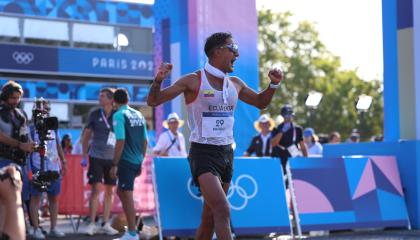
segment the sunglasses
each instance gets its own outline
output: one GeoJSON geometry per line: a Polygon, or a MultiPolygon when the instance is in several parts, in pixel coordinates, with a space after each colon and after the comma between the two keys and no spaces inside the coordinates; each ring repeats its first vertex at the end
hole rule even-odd
{"type": "Polygon", "coordinates": [[[220,47],[218,48],[226,48],[231,52],[235,54],[238,54],[239,50],[239,48],[237,44],[231,43],[232,44],[227,44],[220,47]]]}

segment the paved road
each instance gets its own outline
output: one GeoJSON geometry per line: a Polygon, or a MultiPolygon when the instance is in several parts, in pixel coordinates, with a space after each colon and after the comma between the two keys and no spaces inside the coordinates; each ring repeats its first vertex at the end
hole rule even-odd
{"type": "MultiPolygon", "coordinates": [[[[378,230],[351,231],[346,231],[332,232],[327,236],[311,237],[307,235],[303,236],[307,239],[314,240],[325,240],[329,239],[348,240],[362,239],[373,240],[400,240],[404,239],[409,240],[420,240],[420,230],[393,230],[378,230]]],[[[67,240],[100,240],[109,240],[117,238],[122,235],[110,236],[102,235],[88,236],[83,233],[86,227],[86,223],[81,222],[79,229],[79,233],[74,233],[72,226],[71,221],[63,216],[59,216],[59,219],[57,228],[62,231],[66,233],[66,237],[58,239],[67,240]]],[[[267,236],[240,236],[235,239],[242,240],[271,239],[284,240],[292,238],[289,236],[279,236],[276,238],[271,238],[267,236]]],[[[49,221],[44,221],[40,224],[45,229],[49,229],[49,221]]],[[[149,239],[154,240],[159,238],[156,236],[154,237],[141,235],[142,239],[149,239]]],[[[27,236],[29,240],[33,238],[27,236]]],[[[49,239],[55,239],[53,238],[46,238],[49,239]]]]}
{"type": "MultiPolygon", "coordinates": [[[[416,230],[409,231],[407,230],[389,230],[385,231],[380,231],[358,232],[350,232],[332,233],[328,236],[316,237],[310,237],[306,236],[306,239],[311,240],[325,240],[329,239],[348,240],[362,239],[371,240],[416,240],[420,239],[420,231],[416,230]]],[[[74,234],[70,233],[64,238],[59,239],[65,240],[69,239],[74,240],[110,240],[118,237],[118,235],[113,237],[102,235],[89,236],[82,234],[74,234]]],[[[274,238],[263,237],[249,236],[247,237],[238,237],[235,239],[242,240],[270,239],[274,238]]],[[[290,239],[290,236],[282,236],[273,239],[283,240],[290,239]]],[[[158,237],[151,237],[152,240],[158,239],[158,237]]],[[[49,239],[54,239],[52,238],[46,238],[49,239]]],[[[30,237],[27,239],[31,239],[30,237]]]]}

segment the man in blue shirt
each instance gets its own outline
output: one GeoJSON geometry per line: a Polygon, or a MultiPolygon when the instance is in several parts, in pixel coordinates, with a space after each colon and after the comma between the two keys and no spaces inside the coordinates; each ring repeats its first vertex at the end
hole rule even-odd
{"type": "Polygon", "coordinates": [[[118,188],[117,192],[122,204],[128,223],[128,231],[119,239],[126,240],[138,240],[139,236],[136,232],[134,203],[133,196],[133,187],[135,178],[140,175],[142,162],[146,153],[147,143],[147,138],[146,121],[142,114],[138,111],[128,106],[129,96],[126,89],[120,88],[115,91],[114,96],[114,102],[118,110],[113,116],[113,123],[116,140],[114,155],[110,172],[111,177],[116,178],[118,177],[118,188]]]}

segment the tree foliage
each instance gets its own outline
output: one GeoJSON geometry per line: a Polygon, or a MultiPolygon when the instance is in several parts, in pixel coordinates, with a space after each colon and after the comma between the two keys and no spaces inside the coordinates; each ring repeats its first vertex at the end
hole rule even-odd
{"type": "Polygon", "coordinates": [[[258,19],[259,25],[259,73],[261,90],[268,86],[267,73],[274,66],[280,66],[285,73],[285,79],[275,95],[272,104],[265,111],[274,116],[279,115],[281,106],[287,103],[292,104],[295,110],[297,122],[304,127],[313,127],[317,133],[328,134],[333,131],[337,131],[341,133],[343,139],[347,138],[353,128],[357,128],[361,133],[362,139],[366,140],[374,135],[381,135],[383,127],[383,111],[382,82],[378,80],[365,81],[358,76],[356,70],[341,70],[340,58],[328,51],[326,47],[320,40],[317,31],[312,23],[304,21],[294,25],[290,22],[291,12],[277,13],[264,9],[259,11],[258,19]],[[323,97],[317,109],[311,110],[304,105],[307,95],[310,90],[321,92],[323,97]],[[369,110],[362,114],[356,111],[355,104],[360,94],[365,94],[373,97],[373,101],[369,110]]]}

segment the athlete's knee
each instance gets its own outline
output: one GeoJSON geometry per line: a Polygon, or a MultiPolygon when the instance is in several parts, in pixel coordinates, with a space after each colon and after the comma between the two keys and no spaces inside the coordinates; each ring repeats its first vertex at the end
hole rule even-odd
{"type": "Polygon", "coordinates": [[[216,201],[213,205],[212,211],[214,215],[214,217],[219,218],[225,219],[229,219],[230,213],[230,208],[228,203],[227,200],[223,199],[216,201]]]}

